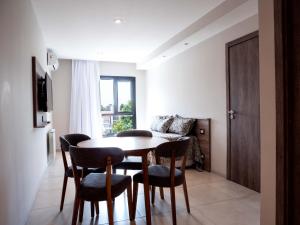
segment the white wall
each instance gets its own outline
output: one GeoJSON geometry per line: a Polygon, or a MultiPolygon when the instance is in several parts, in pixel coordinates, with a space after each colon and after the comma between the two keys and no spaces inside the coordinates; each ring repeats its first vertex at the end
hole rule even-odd
{"type": "Polygon", "coordinates": [[[225,176],[226,172],[227,148],[226,113],[226,81],[225,58],[225,44],[230,41],[254,31],[258,29],[258,17],[254,16],[246,20],[207,40],[179,55],[173,58],[161,65],[148,71],[146,76],[147,90],[147,117],[148,125],[153,115],[164,114],[179,114],[184,116],[202,118],[212,118],[212,137],[211,141],[212,161],[212,171],[225,176]]]}
{"type": "MultiPolygon", "coordinates": [[[[60,66],[58,70],[53,73],[53,91],[54,95],[53,102],[54,106],[53,115],[54,127],[56,130],[56,136],[57,148],[59,148],[59,135],[65,134],[69,132],[69,120],[70,100],[71,78],[72,68],[72,64],[71,60],[60,60],[60,66]]],[[[100,71],[101,75],[127,76],[131,76],[136,77],[136,100],[137,122],[137,128],[145,128],[145,75],[144,71],[140,71],[136,70],[136,65],[131,63],[102,62],[99,62],[100,66],[100,71]]]]}
{"type": "Polygon", "coordinates": [[[30,0],[1,0],[0,7],[0,25],[1,29],[0,36],[0,141],[0,176],[1,180],[0,195],[1,208],[0,209],[0,224],[11,225],[24,225],[26,221],[36,195],[41,177],[47,165],[46,152],[46,133],[50,127],[37,129],[33,129],[33,104],[32,91],[31,56],[37,56],[42,66],[46,66],[46,48],[30,0]]]}
{"type": "Polygon", "coordinates": [[[65,134],[69,133],[69,124],[70,106],[71,84],[71,78],[72,64],[71,60],[59,60],[60,65],[57,71],[53,72],[52,76],[53,94],[53,126],[56,132],[56,144],[57,148],[60,148],[59,140],[59,136],[65,134]]]}
{"type": "Polygon", "coordinates": [[[273,0],[267,0],[263,1],[259,1],[259,7],[260,45],[260,101],[261,105],[260,109],[261,133],[261,225],[275,225],[276,213],[276,111],[275,80],[275,54],[274,31],[274,9],[273,0]]]}

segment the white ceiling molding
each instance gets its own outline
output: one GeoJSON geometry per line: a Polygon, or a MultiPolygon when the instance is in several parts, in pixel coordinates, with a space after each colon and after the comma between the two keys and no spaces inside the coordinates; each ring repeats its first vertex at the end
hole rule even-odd
{"type": "Polygon", "coordinates": [[[163,44],[149,55],[148,57],[141,62],[137,64],[137,69],[146,70],[154,67],[160,64],[185,51],[211,37],[257,14],[258,12],[258,4],[257,0],[227,0],[209,12],[198,20],[163,44]]]}

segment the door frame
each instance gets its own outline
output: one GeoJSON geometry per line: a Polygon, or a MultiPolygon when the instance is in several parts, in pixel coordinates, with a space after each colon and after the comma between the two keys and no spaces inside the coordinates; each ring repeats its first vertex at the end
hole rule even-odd
{"type": "Polygon", "coordinates": [[[254,32],[248,34],[241,37],[230,42],[226,43],[225,49],[226,67],[226,107],[227,127],[227,175],[227,179],[231,180],[231,143],[230,139],[231,135],[231,131],[230,120],[227,113],[230,109],[230,77],[229,58],[229,48],[233,46],[241,43],[259,36],[259,32],[258,31],[254,31],[254,32]]]}
{"type": "Polygon", "coordinates": [[[281,225],[296,224],[293,218],[294,210],[299,210],[299,203],[296,209],[292,203],[294,197],[295,187],[299,187],[299,183],[295,183],[292,176],[295,171],[300,169],[295,166],[300,163],[299,158],[294,157],[294,152],[297,147],[294,143],[297,138],[300,135],[299,120],[295,120],[294,107],[299,107],[299,102],[294,96],[300,92],[294,84],[296,79],[299,79],[300,73],[299,67],[300,65],[299,54],[293,50],[300,47],[299,30],[297,34],[295,31],[300,22],[300,18],[295,11],[300,8],[300,4],[299,0],[274,0],[274,13],[275,57],[276,113],[276,225],[281,225]]]}

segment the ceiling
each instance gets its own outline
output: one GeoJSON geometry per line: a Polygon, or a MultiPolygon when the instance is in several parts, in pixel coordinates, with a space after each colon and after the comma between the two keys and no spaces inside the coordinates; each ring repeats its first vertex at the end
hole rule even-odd
{"type": "Polygon", "coordinates": [[[32,0],[39,24],[42,30],[47,47],[53,50],[60,58],[123,62],[137,63],[137,69],[147,69],[163,62],[214,35],[254,15],[258,14],[258,0],[50,0],[32,0]],[[123,23],[115,24],[114,20],[120,17],[123,23]]]}
{"type": "Polygon", "coordinates": [[[109,61],[132,62],[136,63],[141,62],[162,45],[174,36],[192,24],[204,15],[225,1],[223,0],[83,0],[32,0],[37,17],[44,36],[47,47],[52,49],[57,53],[59,58],[96,60],[109,61]],[[125,21],[118,25],[114,23],[114,18],[121,18],[125,21]]]}

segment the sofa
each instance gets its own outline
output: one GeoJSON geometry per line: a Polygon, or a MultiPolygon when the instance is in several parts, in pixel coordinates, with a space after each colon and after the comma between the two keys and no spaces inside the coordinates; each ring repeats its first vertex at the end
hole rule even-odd
{"type": "MultiPolygon", "coordinates": [[[[194,131],[195,123],[197,119],[191,118],[186,118],[179,115],[171,116],[154,116],[150,129],[154,137],[159,137],[167,139],[171,141],[177,140],[182,137],[189,136],[191,139],[190,146],[188,149],[187,154],[186,167],[193,167],[202,168],[203,162],[203,154],[202,154],[198,138],[194,131]]],[[[169,165],[169,159],[162,159],[162,164],[169,165]]],[[[181,167],[181,161],[177,159],[176,163],[176,167],[181,167]]],[[[155,157],[151,157],[151,162],[155,164],[155,157]]]]}

